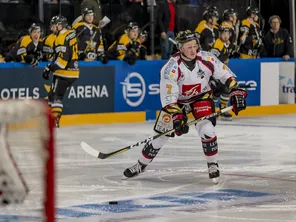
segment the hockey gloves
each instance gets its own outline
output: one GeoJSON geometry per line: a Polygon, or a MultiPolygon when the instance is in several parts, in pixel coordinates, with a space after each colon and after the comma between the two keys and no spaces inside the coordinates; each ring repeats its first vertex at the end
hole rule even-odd
{"type": "Polygon", "coordinates": [[[98,60],[102,62],[102,64],[107,64],[108,62],[108,56],[104,53],[98,53],[97,58],[98,60]]]}
{"type": "Polygon", "coordinates": [[[43,75],[42,75],[45,80],[49,80],[49,79],[51,72],[51,66],[49,63],[45,68],[43,72],[43,75]]]}
{"type": "Polygon", "coordinates": [[[180,136],[183,134],[187,134],[189,130],[189,126],[186,124],[188,119],[186,115],[186,113],[185,115],[177,104],[172,104],[174,105],[168,105],[166,108],[169,113],[171,113],[173,122],[173,126],[175,130],[175,134],[178,136],[180,136]]]}
{"type": "Polygon", "coordinates": [[[230,103],[233,107],[232,111],[233,111],[237,116],[239,112],[246,109],[246,102],[247,92],[245,90],[241,89],[233,89],[230,94],[230,103]]]}

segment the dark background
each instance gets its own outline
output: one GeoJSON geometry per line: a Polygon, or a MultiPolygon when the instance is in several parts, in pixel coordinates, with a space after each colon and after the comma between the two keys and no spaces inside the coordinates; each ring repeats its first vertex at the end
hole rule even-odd
{"type": "MultiPolygon", "coordinates": [[[[259,5],[259,0],[177,0],[178,10],[180,17],[179,21],[181,29],[194,29],[202,18],[202,13],[208,5],[214,5],[218,7],[221,16],[225,9],[229,8],[233,8],[238,11],[240,20],[245,17],[245,11],[250,3],[255,6],[260,7],[262,16],[265,20],[264,30],[268,31],[269,27],[268,18],[275,14],[279,15],[282,19],[282,26],[290,31],[289,0],[261,0],[259,5]]],[[[0,21],[4,25],[0,25],[0,44],[9,44],[15,41],[22,35],[26,34],[28,27],[34,22],[41,22],[38,18],[38,1],[34,0],[22,0],[24,3],[0,3],[0,21]]],[[[112,22],[103,29],[107,41],[107,45],[111,44],[118,34],[124,30],[124,24],[128,23],[127,15],[129,15],[142,26],[150,22],[150,16],[147,7],[147,0],[144,0],[144,7],[137,4],[131,4],[126,0],[101,0],[103,14],[110,18],[112,22]]],[[[63,15],[66,16],[70,24],[80,15],[80,1],[70,0],[70,4],[62,4],[61,10],[63,15]]],[[[51,18],[59,13],[59,4],[44,4],[44,29],[45,35],[51,18]]],[[[156,28],[155,43],[156,53],[158,49],[158,34],[156,28]]],[[[163,0],[156,0],[157,4],[163,0]]],[[[149,33],[149,24],[146,29],[149,33]]],[[[155,6],[155,11],[158,9],[155,6]]]]}

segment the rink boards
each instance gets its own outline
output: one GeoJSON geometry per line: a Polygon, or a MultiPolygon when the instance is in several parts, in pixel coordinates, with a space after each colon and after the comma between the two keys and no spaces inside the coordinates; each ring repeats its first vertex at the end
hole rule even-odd
{"type": "MultiPolygon", "coordinates": [[[[161,106],[159,95],[159,72],[165,61],[137,61],[136,65],[132,66],[120,61],[110,61],[107,65],[103,65],[99,62],[80,62],[80,78],[68,90],[64,98],[64,115],[61,121],[61,125],[74,125],[108,123],[139,122],[155,119],[161,106]]],[[[294,61],[284,62],[280,59],[279,59],[230,60],[229,66],[233,72],[237,75],[237,79],[240,85],[247,86],[248,95],[247,100],[248,109],[240,113],[240,116],[252,116],[278,114],[285,114],[296,113],[294,78],[294,61]]],[[[42,77],[42,72],[46,63],[42,63],[34,68],[18,63],[5,63],[0,65],[1,78],[0,85],[0,99],[14,99],[18,98],[47,99],[47,94],[50,88],[51,81],[45,81],[42,77]]]]}

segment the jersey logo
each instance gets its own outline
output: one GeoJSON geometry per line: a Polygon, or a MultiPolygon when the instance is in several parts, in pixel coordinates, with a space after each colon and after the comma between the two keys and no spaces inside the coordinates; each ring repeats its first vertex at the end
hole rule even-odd
{"type": "Polygon", "coordinates": [[[182,96],[186,97],[190,97],[197,96],[199,93],[200,95],[201,89],[201,84],[194,84],[190,85],[182,85],[182,96]]]}

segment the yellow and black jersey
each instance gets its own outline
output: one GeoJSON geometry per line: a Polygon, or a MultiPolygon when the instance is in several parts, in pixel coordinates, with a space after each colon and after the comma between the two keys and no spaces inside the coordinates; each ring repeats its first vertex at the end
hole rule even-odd
{"type": "Polygon", "coordinates": [[[214,26],[212,28],[208,27],[206,23],[201,24],[203,25],[199,25],[195,31],[199,37],[199,39],[202,50],[207,51],[209,51],[211,48],[213,44],[219,36],[219,34],[218,27],[214,26]]]}
{"type": "Polygon", "coordinates": [[[78,40],[78,47],[79,53],[84,53],[86,57],[85,60],[87,61],[91,61],[96,60],[97,56],[103,53],[104,53],[104,49],[102,33],[100,29],[97,26],[83,22],[78,22],[80,23],[76,23],[73,27],[73,29],[75,29],[78,40]]]}
{"type": "Polygon", "coordinates": [[[131,40],[128,36],[127,34],[124,34],[120,36],[119,40],[115,41],[114,42],[108,49],[108,57],[112,59],[123,60],[127,51],[131,50],[132,47],[136,52],[136,56],[139,57],[140,43],[139,39],[138,39],[135,41],[131,40]]]}
{"type": "Polygon", "coordinates": [[[78,45],[76,35],[74,30],[69,30],[65,29],[61,31],[60,32],[56,38],[54,45],[54,59],[52,62],[53,70],[53,75],[60,76],[66,78],[78,78],[79,76],[78,57],[78,45]]]}
{"type": "Polygon", "coordinates": [[[246,56],[251,56],[249,57],[257,56],[258,52],[258,48],[262,45],[262,40],[260,34],[260,25],[257,23],[253,23],[249,20],[248,19],[244,19],[241,23],[239,35],[240,47],[240,53],[246,56]]]}
{"type": "Polygon", "coordinates": [[[42,49],[41,48],[42,46],[41,41],[36,43],[35,44],[30,36],[31,35],[28,35],[24,36],[19,40],[17,42],[14,46],[9,53],[13,61],[21,62],[31,64],[37,60],[40,60],[41,58],[41,53],[42,49]]]}
{"type": "Polygon", "coordinates": [[[226,27],[228,27],[230,29],[231,33],[230,39],[229,39],[231,43],[231,44],[236,45],[237,45],[236,43],[237,39],[237,35],[235,27],[224,21],[223,21],[221,25],[221,26],[226,27]]]}
{"type": "Polygon", "coordinates": [[[201,20],[203,21],[200,21],[195,30],[195,32],[198,36],[199,38],[200,36],[200,35],[199,31],[203,29],[201,28],[206,24],[206,20],[201,20]]]}
{"type": "Polygon", "coordinates": [[[42,49],[43,55],[43,60],[47,61],[51,61],[53,56],[54,51],[53,46],[54,48],[54,44],[56,37],[56,35],[52,33],[52,34],[49,35],[44,38],[43,41],[42,49]]]}
{"type": "Polygon", "coordinates": [[[226,42],[224,42],[219,38],[218,38],[213,45],[213,46],[210,51],[222,62],[227,65],[228,63],[229,58],[234,48],[230,41],[226,42]]]}

